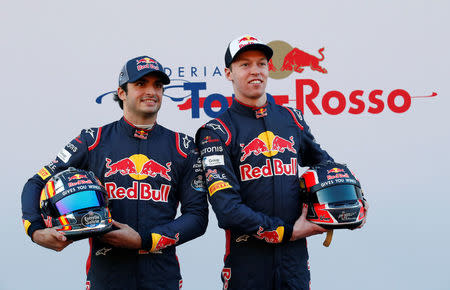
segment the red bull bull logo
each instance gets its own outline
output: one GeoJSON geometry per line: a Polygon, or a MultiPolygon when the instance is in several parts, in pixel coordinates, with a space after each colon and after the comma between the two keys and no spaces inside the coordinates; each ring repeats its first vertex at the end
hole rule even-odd
{"type": "Polygon", "coordinates": [[[158,67],[158,63],[157,61],[153,59],[148,57],[146,57],[136,60],[137,70],[139,71],[146,68],[151,68],[156,70],[160,69],[158,67]]]}
{"type": "Polygon", "coordinates": [[[318,51],[321,56],[320,59],[297,48],[293,48],[289,53],[288,52],[284,58],[283,64],[280,70],[283,71],[291,71],[293,70],[298,73],[302,73],[305,67],[309,67],[312,70],[320,72],[326,74],[327,70],[319,65],[319,62],[323,61],[325,58],[323,54],[324,48],[319,49],[318,51]]]}
{"type": "Polygon", "coordinates": [[[283,153],[287,150],[293,153],[298,153],[294,147],[295,143],[292,135],[287,139],[274,134],[270,130],[262,133],[257,137],[250,141],[247,145],[243,144],[240,144],[242,153],[240,161],[242,162],[246,160],[252,154],[256,156],[262,154],[268,157],[275,156],[278,152],[283,153]]]}
{"type": "Polygon", "coordinates": [[[330,180],[340,178],[349,178],[349,174],[345,173],[337,173],[334,175],[327,175],[327,180],[330,180]]]}
{"type": "Polygon", "coordinates": [[[156,175],[159,175],[169,181],[171,181],[171,177],[167,173],[171,171],[170,167],[172,162],[167,162],[165,167],[157,162],[153,160],[149,160],[144,164],[140,173],[141,174],[146,175],[152,177],[156,177],[156,175]]]}
{"type": "Polygon", "coordinates": [[[118,161],[112,164],[111,163],[111,159],[107,158],[106,159],[106,165],[105,165],[108,170],[108,172],[106,172],[104,176],[108,177],[117,173],[119,173],[122,175],[136,174],[137,173],[135,164],[134,163],[130,158],[125,158],[118,161]]]}
{"type": "Polygon", "coordinates": [[[329,170],[327,170],[327,174],[338,173],[345,172],[345,170],[340,168],[333,168],[329,170]]]}
{"type": "Polygon", "coordinates": [[[261,227],[259,227],[259,229],[256,234],[255,237],[262,240],[263,239],[268,243],[280,243],[282,240],[282,233],[281,236],[279,232],[284,232],[284,228],[282,227],[278,227],[276,230],[266,231],[261,227]]]}
{"type": "Polygon", "coordinates": [[[259,43],[259,40],[257,38],[250,36],[245,36],[238,41],[239,45],[239,48],[241,48],[250,44],[259,43]]]}
{"type": "MultiPolygon", "coordinates": [[[[243,162],[250,156],[254,155],[255,156],[262,154],[267,157],[272,157],[279,153],[284,153],[286,150],[296,155],[297,151],[294,147],[295,143],[292,135],[287,139],[277,135],[275,135],[270,131],[265,131],[252,140],[246,145],[240,143],[242,156],[239,161],[243,162]]],[[[246,181],[256,179],[263,177],[269,177],[275,175],[297,175],[297,158],[290,158],[290,163],[286,164],[280,159],[276,158],[272,159],[266,159],[265,164],[261,166],[254,166],[251,164],[243,164],[239,166],[240,172],[241,180],[246,181]]]]}
{"type": "Polygon", "coordinates": [[[269,74],[270,77],[276,79],[280,79],[288,77],[292,72],[303,73],[307,67],[312,71],[319,72],[325,74],[329,71],[319,64],[319,63],[326,59],[324,53],[325,48],[323,47],[318,50],[319,57],[313,55],[297,47],[293,47],[285,41],[276,40],[268,43],[267,45],[273,49],[274,54],[268,64],[269,74]]]}
{"type": "Polygon", "coordinates": [[[165,166],[154,160],[142,154],[136,154],[129,157],[124,158],[116,162],[112,163],[111,159],[106,158],[106,171],[103,177],[109,177],[118,174],[123,176],[127,175],[136,180],[132,182],[132,187],[128,188],[120,187],[114,182],[106,182],[105,187],[108,193],[109,199],[130,199],[151,200],[157,202],[168,202],[169,194],[171,186],[163,183],[159,189],[152,188],[150,184],[143,182],[137,182],[150,177],[155,178],[159,177],[169,181],[173,180],[170,175],[171,169],[171,162],[167,162],[165,166]]]}
{"type": "Polygon", "coordinates": [[[240,43],[244,41],[248,41],[246,42],[251,41],[258,41],[258,39],[254,37],[250,36],[249,37],[248,35],[244,37],[239,40],[239,44],[240,43]]]}
{"type": "Polygon", "coordinates": [[[297,151],[293,148],[294,144],[295,144],[293,140],[293,136],[291,136],[290,135],[289,140],[287,140],[279,136],[275,136],[272,142],[272,150],[274,150],[282,153],[286,150],[287,150],[293,153],[297,153],[297,151]]]}
{"type": "Polygon", "coordinates": [[[349,178],[349,174],[344,171],[346,170],[339,168],[334,168],[327,170],[327,180],[329,180],[339,178],[349,178]]]}
{"type": "Polygon", "coordinates": [[[87,178],[87,176],[82,174],[76,174],[72,176],[69,178],[69,181],[82,179],[83,178],[87,178]]]}
{"type": "Polygon", "coordinates": [[[244,144],[240,144],[241,148],[242,147],[241,151],[242,155],[240,161],[243,162],[248,157],[253,154],[256,156],[260,154],[265,152],[269,152],[269,149],[265,142],[259,139],[260,138],[255,138],[246,145],[244,147],[244,144]]]}
{"type": "Polygon", "coordinates": [[[137,154],[126,158],[124,158],[114,163],[111,163],[111,159],[106,158],[106,163],[105,165],[108,170],[104,176],[108,177],[115,174],[128,175],[135,179],[139,180],[144,179],[148,177],[156,177],[157,175],[171,182],[171,178],[169,174],[171,170],[171,162],[167,162],[164,166],[154,160],[150,159],[146,156],[141,154],[137,154]]]}

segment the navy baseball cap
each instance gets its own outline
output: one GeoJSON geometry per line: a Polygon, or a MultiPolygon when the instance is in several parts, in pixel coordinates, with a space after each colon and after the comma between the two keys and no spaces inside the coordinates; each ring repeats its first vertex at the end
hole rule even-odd
{"type": "Polygon", "coordinates": [[[132,83],[135,82],[147,74],[152,73],[159,75],[162,81],[162,83],[166,85],[170,83],[170,79],[164,71],[163,66],[157,61],[155,59],[148,56],[139,56],[128,61],[123,67],[120,73],[119,78],[119,87],[128,82],[132,83]]]}
{"type": "Polygon", "coordinates": [[[239,53],[250,50],[258,50],[262,51],[265,55],[268,61],[270,60],[273,55],[273,50],[268,46],[255,37],[246,34],[239,37],[230,42],[227,48],[225,56],[225,65],[228,69],[231,64],[236,58],[239,53]]]}

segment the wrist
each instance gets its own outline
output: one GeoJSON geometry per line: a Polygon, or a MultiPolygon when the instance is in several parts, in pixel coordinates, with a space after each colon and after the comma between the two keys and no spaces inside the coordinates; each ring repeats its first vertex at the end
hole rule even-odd
{"type": "Polygon", "coordinates": [[[31,223],[26,232],[34,243],[34,234],[37,230],[41,230],[46,228],[44,223],[42,222],[44,221],[35,221],[31,223]]]}

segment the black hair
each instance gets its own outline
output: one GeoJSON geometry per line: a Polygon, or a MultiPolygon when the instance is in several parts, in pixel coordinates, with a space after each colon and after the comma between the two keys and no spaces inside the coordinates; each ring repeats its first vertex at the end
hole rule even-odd
{"type": "MultiPolygon", "coordinates": [[[[113,93],[113,100],[118,102],[121,109],[123,110],[123,100],[120,99],[118,95],[117,91],[113,93]]],[[[120,87],[127,95],[128,90],[127,85],[129,83],[126,83],[120,86],[120,87]]]]}

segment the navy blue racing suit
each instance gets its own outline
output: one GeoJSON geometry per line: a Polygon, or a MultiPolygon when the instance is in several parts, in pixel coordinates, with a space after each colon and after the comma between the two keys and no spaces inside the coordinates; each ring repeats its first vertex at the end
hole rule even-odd
{"type": "Polygon", "coordinates": [[[183,134],[174,132],[156,124],[149,130],[138,129],[123,118],[117,121],[99,128],[86,129],[59,152],[56,159],[44,167],[25,184],[22,195],[23,220],[26,232],[31,238],[34,230],[46,228],[39,211],[39,199],[41,190],[51,176],[70,167],[93,171],[106,188],[109,198],[109,207],[113,220],[127,224],[140,234],[142,241],[142,250],[116,248],[101,242],[96,238],[90,238],[90,253],[87,263],[87,286],[91,289],[180,289],[182,282],[179,264],[176,255],[175,246],[196,238],[205,232],[208,220],[208,205],[199,155],[193,139],[183,134]],[[181,215],[175,219],[179,202],[181,215]]]}
{"type": "Polygon", "coordinates": [[[300,111],[290,108],[268,103],[263,107],[257,108],[249,107],[234,100],[230,108],[217,118],[210,121],[201,127],[196,134],[196,142],[201,155],[211,205],[217,217],[219,226],[226,231],[226,249],[222,279],[225,289],[309,289],[310,277],[306,239],[290,241],[294,224],[301,214],[302,207],[299,189],[298,166],[306,167],[332,159],[315,141],[300,111]]]}

